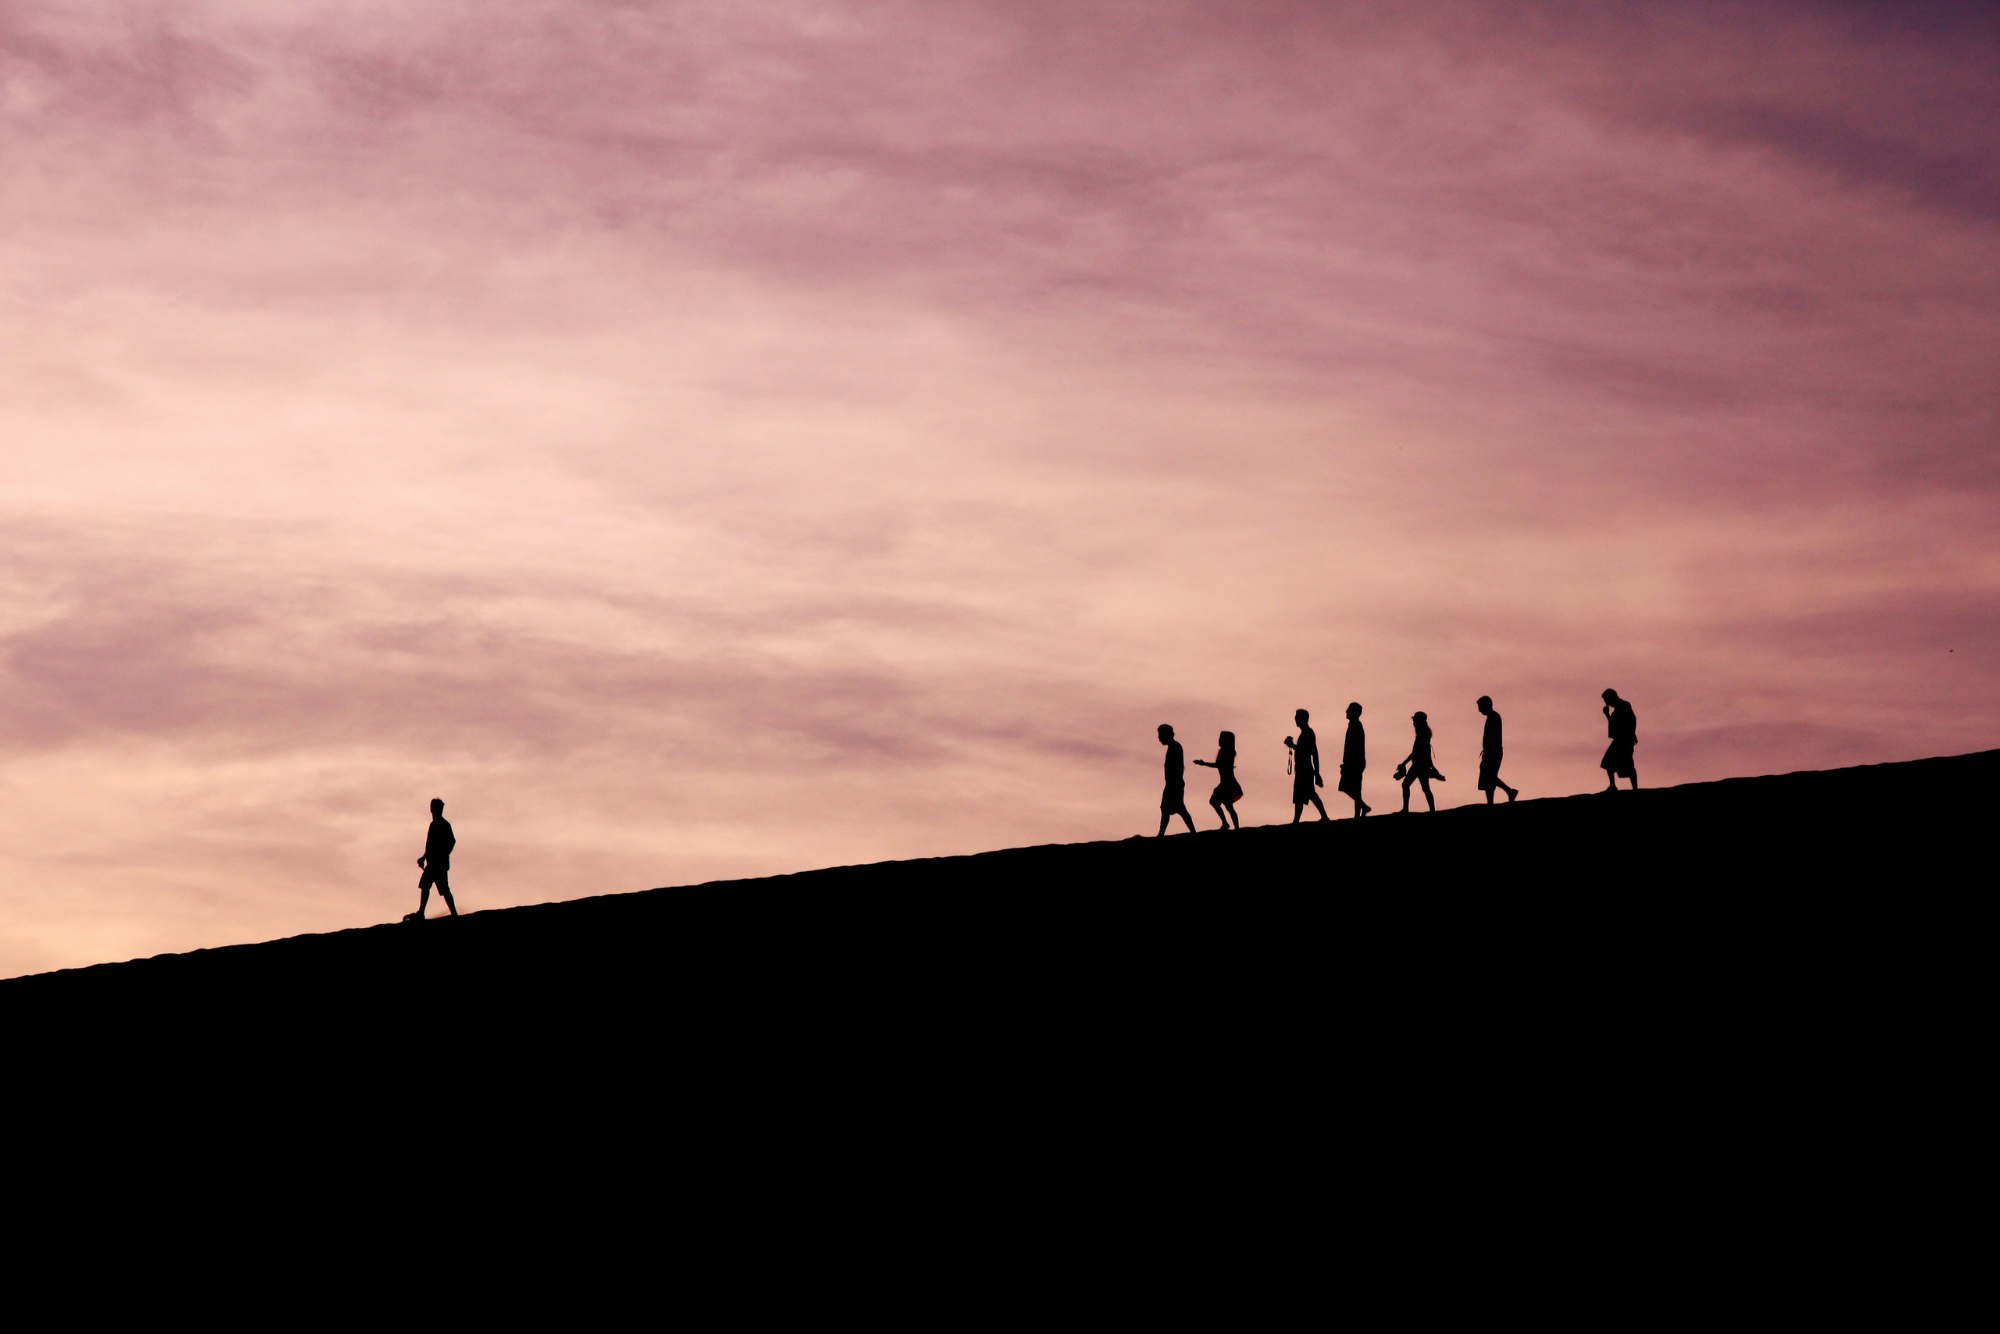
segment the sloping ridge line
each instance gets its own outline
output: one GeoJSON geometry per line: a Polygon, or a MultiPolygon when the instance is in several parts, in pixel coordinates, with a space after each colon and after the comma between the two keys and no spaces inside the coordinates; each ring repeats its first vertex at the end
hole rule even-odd
{"type": "MultiPolygon", "coordinates": [[[[1474,930],[1499,897],[1518,906],[1572,898],[1568,929],[1581,917],[1617,931],[1650,904],[1770,913],[1800,895],[1829,899],[1923,885],[1970,832],[1987,822],[2000,775],[2000,749],[1929,759],[1423,812],[1077,844],[1055,844],[806,871],[471,912],[460,919],[360,927],[0,980],[0,999],[24,1000],[249,980],[300,987],[312,980],[462,969],[476,956],[489,971],[568,958],[570,976],[589,976],[588,955],[625,977],[650,970],[750,972],[845,951],[849,961],[917,963],[898,951],[1025,950],[1051,959],[1066,950],[1117,949],[1121,940],[1287,949],[1319,928],[1392,931],[1444,908],[1459,908],[1457,928],[1474,930]]],[[[1394,788],[1374,793],[1380,813],[1394,788]]]]}

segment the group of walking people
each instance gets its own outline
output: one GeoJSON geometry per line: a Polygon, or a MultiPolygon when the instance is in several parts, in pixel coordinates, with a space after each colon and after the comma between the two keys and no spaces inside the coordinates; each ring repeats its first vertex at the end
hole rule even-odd
{"type": "MultiPolygon", "coordinates": [[[[1307,709],[1294,713],[1299,735],[1285,738],[1292,781],[1293,822],[1299,823],[1308,804],[1317,810],[1322,821],[1330,818],[1318,790],[1324,787],[1319,749],[1307,709]]],[[[1608,777],[1607,791],[1614,791],[1621,776],[1638,789],[1633,749],[1636,744],[1636,717],[1630,703],[1608,688],[1601,693],[1610,742],[1600,763],[1608,777]]],[[[1402,786],[1402,813],[1409,813],[1412,786],[1419,786],[1429,810],[1437,809],[1430,782],[1447,780],[1434,761],[1432,731],[1425,712],[1412,714],[1414,737],[1410,753],[1397,765],[1392,778],[1402,786]]],[[[1356,819],[1368,815],[1374,809],[1362,799],[1362,780],[1367,761],[1361,704],[1349,703],[1336,790],[1352,799],[1356,819]]],[[[1235,775],[1237,756],[1235,733],[1220,732],[1215,760],[1195,759],[1194,764],[1216,770],[1218,782],[1209,799],[1224,829],[1241,829],[1235,806],[1245,793],[1235,775]]],[[[1501,716],[1489,696],[1480,696],[1475,706],[1484,719],[1478,786],[1492,805],[1496,792],[1504,792],[1509,803],[1519,794],[1498,776],[1504,752],[1501,716]]],[[[1173,816],[1179,815],[1192,833],[1196,828],[1185,804],[1184,752],[1170,724],[1160,724],[1157,738],[1166,749],[1159,835],[1163,837],[1173,816]]]]}

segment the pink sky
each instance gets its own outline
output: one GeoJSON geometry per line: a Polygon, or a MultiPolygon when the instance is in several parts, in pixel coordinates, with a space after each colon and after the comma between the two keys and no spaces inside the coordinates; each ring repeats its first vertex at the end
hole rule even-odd
{"type": "Polygon", "coordinates": [[[1532,798],[1600,787],[1598,691],[1610,684],[1636,702],[1648,785],[2000,746],[2000,27],[1988,6],[1483,4],[21,4],[0,7],[0,974],[383,921],[410,910],[429,797],[447,800],[461,905],[477,908],[860,861],[1152,832],[1164,720],[1202,755],[1220,727],[1239,734],[1247,823],[1290,818],[1282,742],[1300,705],[1333,737],[1348,699],[1367,705],[1377,806],[1419,707],[1434,720],[1446,805],[1473,799],[1481,692],[1507,716],[1509,778],[1532,798]]]}

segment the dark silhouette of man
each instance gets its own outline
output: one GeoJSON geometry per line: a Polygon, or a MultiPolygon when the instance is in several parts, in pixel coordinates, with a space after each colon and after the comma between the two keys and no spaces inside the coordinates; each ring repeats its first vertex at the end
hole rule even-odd
{"type": "Polygon", "coordinates": [[[420,880],[420,909],[402,919],[407,922],[423,922],[431,887],[435,885],[440,896],[447,905],[453,918],[458,915],[448,881],[450,855],[455,845],[455,836],[449,823],[442,815],[444,804],[440,798],[430,801],[431,822],[428,830],[424,855],[417,858],[417,864],[425,870],[420,880]]]}
{"type": "Polygon", "coordinates": [[[1373,808],[1362,800],[1362,780],[1366,765],[1366,751],[1365,732],[1360,720],[1363,710],[1359,702],[1352,702],[1346,709],[1347,724],[1339,771],[1338,790],[1353,799],[1355,818],[1364,816],[1373,808]]]}
{"type": "Polygon", "coordinates": [[[1502,718],[1494,709],[1490,696],[1481,696],[1476,702],[1477,709],[1485,718],[1482,741],[1478,788],[1486,794],[1486,804],[1493,804],[1495,789],[1505,791],[1510,804],[1518,795],[1518,790],[1507,785],[1498,776],[1503,753],[1502,718]]]}
{"type": "Polygon", "coordinates": [[[1309,711],[1302,708],[1295,711],[1295,723],[1300,731],[1296,742],[1287,737],[1284,744],[1294,752],[1294,779],[1293,798],[1295,806],[1294,825],[1300,821],[1305,805],[1309,802],[1317,809],[1322,823],[1330,818],[1315,788],[1323,786],[1315,733],[1309,726],[1309,711]]]}
{"type": "Polygon", "coordinates": [[[1157,732],[1159,742],[1167,748],[1164,763],[1164,788],[1162,797],[1160,826],[1156,837],[1164,836],[1171,816],[1177,813],[1184,819],[1190,833],[1197,831],[1185,804],[1184,752],[1179,742],[1174,739],[1174,731],[1170,725],[1161,724],[1157,732]]]}
{"type": "Polygon", "coordinates": [[[1620,698],[1614,689],[1607,688],[1601,693],[1604,703],[1602,711],[1606,718],[1610,741],[1600,763],[1607,774],[1608,784],[1606,792],[1616,791],[1616,778],[1623,776],[1630,780],[1633,790],[1638,790],[1634,753],[1636,742],[1636,715],[1630,703],[1620,698]]]}

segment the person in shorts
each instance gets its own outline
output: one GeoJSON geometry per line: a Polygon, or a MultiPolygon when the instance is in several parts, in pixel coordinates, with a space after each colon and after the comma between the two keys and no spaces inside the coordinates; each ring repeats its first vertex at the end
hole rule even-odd
{"type": "Polygon", "coordinates": [[[449,823],[442,815],[444,804],[440,798],[430,801],[431,817],[424,854],[416,860],[423,872],[420,882],[420,904],[418,910],[402,919],[407,922],[423,922],[431,888],[434,884],[453,917],[458,915],[448,880],[450,855],[455,845],[455,836],[449,823]]]}
{"type": "Polygon", "coordinates": [[[1634,752],[1636,741],[1636,715],[1630,703],[1620,697],[1614,689],[1607,688],[1602,693],[1603,706],[1602,711],[1607,721],[1609,743],[1600,762],[1607,775],[1607,792],[1616,791],[1618,777],[1628,778],[1634,791],[1638,789],[1634,752]]]}

